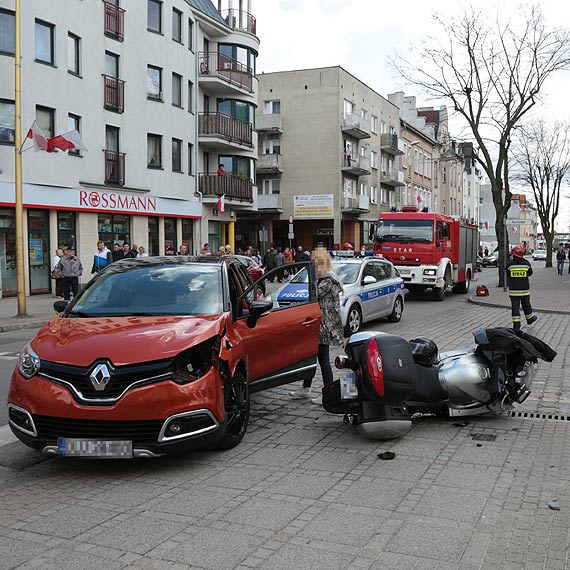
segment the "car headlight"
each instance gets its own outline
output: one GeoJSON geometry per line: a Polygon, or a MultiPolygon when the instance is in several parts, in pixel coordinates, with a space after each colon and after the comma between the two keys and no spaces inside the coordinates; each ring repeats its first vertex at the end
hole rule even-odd
{"type": "Polygon", "coordinates": [[[172,376],[172,380],[176,383],[182,385],[188,384],[197,380],[204,376],[211,368],[217,358],[220,346],[219,337],[216,336],[188,349],[183,351],[176,356],[171,366],[172,376]]]}
{"type": "Polygon", "coordinates": [[[41,360],[35,351],[31,348],[30,344],[27,344],[20,354],[18,361],[18,370],[25,378],[30,379],[39,372],[41,364],[41,360]]]}
{"type": "Polygon", "coordinates": [[[433,276],[434,276],[437,274],[437,270],[435,269],[424,269],[423,272],[424,275],[433,276]]]}

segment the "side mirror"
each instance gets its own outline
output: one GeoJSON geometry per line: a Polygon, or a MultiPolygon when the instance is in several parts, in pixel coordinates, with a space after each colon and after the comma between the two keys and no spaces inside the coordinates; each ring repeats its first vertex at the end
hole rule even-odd
{"type": "Polygon", "coordinates": [[[249,328],[254,328],[255,325],[258,319],[265,314],[271,311],[273,307],[273,302],[271,301],[253,300],[249,305],[249,315],[247,320],[247,324],[249,328]]]}
{"type": "Polygon", "coordinates": [[[362,281],[363,284],[366,285],[372,284],[377,282],[376,278],[370,275],[368,275],[364,277],[362,281]]]}
{"type": "Polygon", "coordinates": [[[54,302],[53,307],[56,312],[59,313],[63,312],[66,308],[68,304],[68,301],[63,300],[59,300],[54,302]]]}

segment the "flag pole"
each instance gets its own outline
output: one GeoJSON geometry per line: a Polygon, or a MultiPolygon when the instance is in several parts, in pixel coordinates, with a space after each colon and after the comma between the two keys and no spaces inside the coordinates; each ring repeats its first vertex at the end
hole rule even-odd
{"type": "Polygon", "coordinates": [[[27,317],[26,308],[25,284],[24,271],[23,209],[22,186],[22,162],[21,109],[21,43],[20,0],[15,0],[15,215],[16,237],[16,262],[17,284],[17,295],[18,317],[27,317]]]}

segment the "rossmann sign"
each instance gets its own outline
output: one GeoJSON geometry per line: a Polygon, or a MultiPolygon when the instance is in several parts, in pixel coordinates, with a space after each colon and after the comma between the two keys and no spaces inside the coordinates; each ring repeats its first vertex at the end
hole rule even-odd
{"type": "Polygon", "coordinates": [[[111,192],[101,192],[80,190],[79,195],[79,207],[84,207],[96,209],[106,209],[119,210],[144,213],[158,213],[157,206],[157,198],[155,197],[130,195],[111,192]]]}

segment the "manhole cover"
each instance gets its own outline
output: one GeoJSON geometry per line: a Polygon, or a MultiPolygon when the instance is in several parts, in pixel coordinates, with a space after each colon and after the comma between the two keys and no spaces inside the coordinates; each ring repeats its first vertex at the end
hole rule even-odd
{"type": "Polygon", "coordinates": [[[495,441],[497,436],[496,435],[488,434],[473,434],[471,439],[478,441],[495,441]]]}

